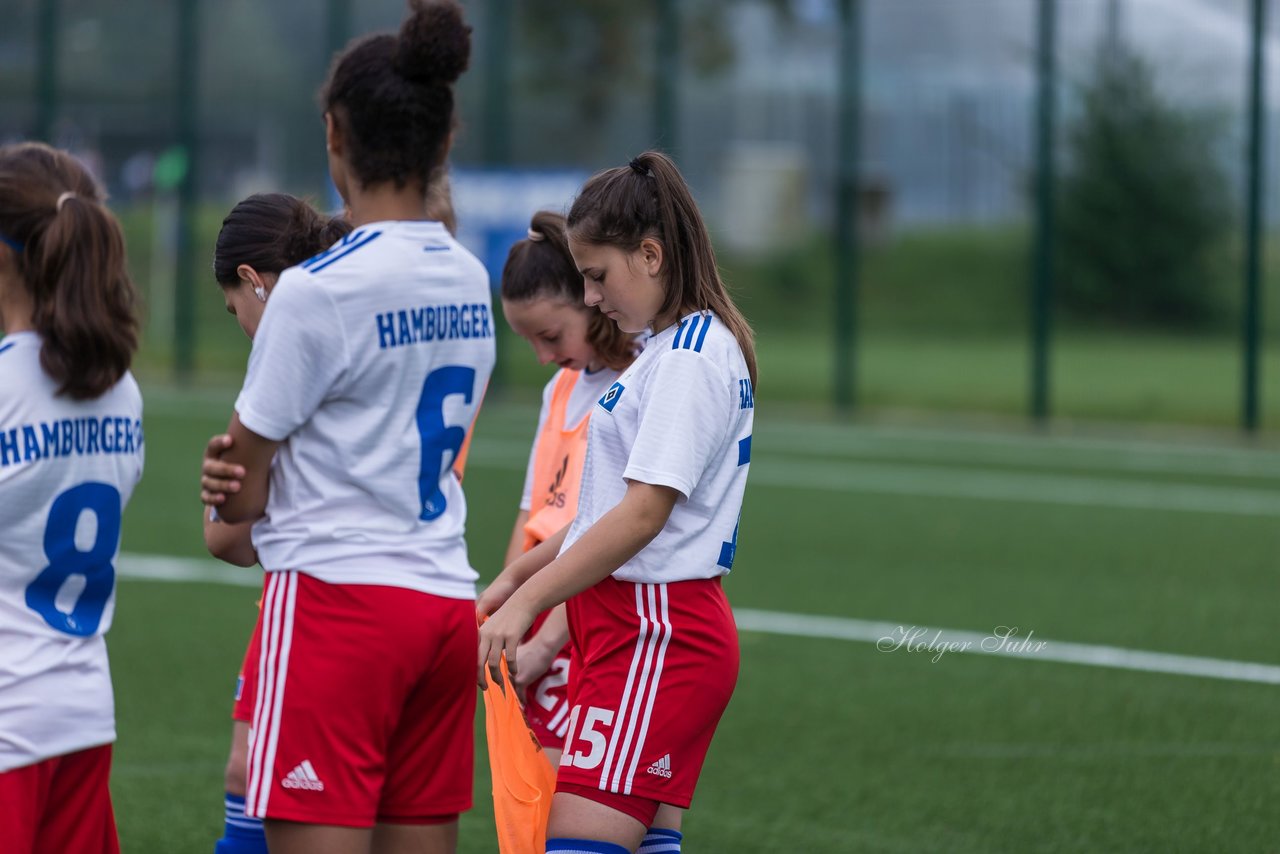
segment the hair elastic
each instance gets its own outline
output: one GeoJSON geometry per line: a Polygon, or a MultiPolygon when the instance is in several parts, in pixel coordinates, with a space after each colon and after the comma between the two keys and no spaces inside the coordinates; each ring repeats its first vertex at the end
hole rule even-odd
{"type": "Polygon", "coordinates": [[[24,253],[25,247],[23,243],[0,232],[0,242],[10,247],[15,252],[19,254],[24,253]]]}
{"type": "Polygon", "coordinates": [[[546,235],[541,232],[537,231],[530,227],[527,232],[527,238],[531,241],[536,242],[540,242],[546,239],[546,235]]]}
{"type": "Polygon", "coordinates": [[[59,212],[61,211],[65,202],[69,199],[77,197],[76,193],[72,191],[66,191],[59,196],[56,203],[56,211],[59,212]]]}
{"type": "Polygon", "coordinates": [[[643,164],[637,158],[633,158],[629,164],[630,168],[637,174],[643,177],[651,177],[652,175],[651,171],[643,164]]]}

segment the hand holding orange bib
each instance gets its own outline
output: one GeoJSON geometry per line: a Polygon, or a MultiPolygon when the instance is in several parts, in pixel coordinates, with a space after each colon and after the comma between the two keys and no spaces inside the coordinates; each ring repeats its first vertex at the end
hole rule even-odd
{"type": "Polygon", "coordinates": [[[500,854],[542,854],[545,850],[546,831],[555,785],[556,773],[526,721],[509,674],[504,656],[501,662],[502,683],[496,686],[486,677],[490,687],[483,692],[487,743],[490,763],[495,820],[500,854]]]}

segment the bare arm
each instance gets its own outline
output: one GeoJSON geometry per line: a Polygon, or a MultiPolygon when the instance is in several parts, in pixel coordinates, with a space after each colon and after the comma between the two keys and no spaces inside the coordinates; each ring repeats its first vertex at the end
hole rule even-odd
{"type": "Polygon", "coordinates": [[[503,563],[504,567],[515,561],[523,552],[523,546],[526,535],[524,529],[530,515],[528,510],[520,509],[517,515],[503,563]]]}
{"type": "Polygon", "coordinates": [[[210,508],[205,508],[203,516],[203,528],[205,544],[211,555],[230,564],[245,567],[254,566],[259,560],[252,544],[251,535],[252,522],[236,524],[230,524],[210,519],[210,508]]]}
{"type": "Polygon", "coordinates": [[[517,650],[521,639],[537,614],[560,603],[604,579],[637,554],[663,529],[679,495],[675,489],[631,481],[621,502],[590,527],[567,551],[540,567],[532,556],[550,541],[529,552],[502,572],[520,582],[517,588],[480,629],[477,681],[483,687],[485,683],[484,667],[488,667],[496,682],[502,682],[498,664],[504,653],[513,676],[518,673],[517,650]]]}
{"type": "Polygon", "coordinates": [[[561,530],[529,551],[522,554],[504,568],[502,572],[489,584],[477,600],[477,612],[484,615],[492,614],[502,606],[521,584],[555,559],[567,535],[570,525],[565,525],[561,530]]]}
{"type": "Polygon", "coordinates": [[[240,421],[238,413],[234,413],[227,430],[233,444],[221,455],[224,462],[243,467],[244,474],[239,491],[226,493],[224,502],[219,507],[219,515],[224,521],[232,524],[255,521],[264,514],[268,496],[270,463],[277,449],[281,443],[261,436],[248,429],[240,421]]]}
{"type": "Polygon", "coordinates": [[[228,524],[215,515],[216,508],[225,502],[226,494],[239,491],[244,473],[243,467],[222,461],[222,454],[231,446],[233,439],[227,434],[217,434],[207,444],[202,462],[202,499],[208,506],[204,508],[202,516],[203,535],[207,549],[215,557],[237,566],[252,566],[257,563],[257,554],[253,548],[250,535],[252,523],[228,524]]]}

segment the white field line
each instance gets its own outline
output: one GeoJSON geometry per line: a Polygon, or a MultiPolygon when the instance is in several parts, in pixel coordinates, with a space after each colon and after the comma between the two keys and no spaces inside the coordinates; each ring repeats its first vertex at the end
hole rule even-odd
{"type": "Polygon", "coordinates": [[[1178,655],[1042,639],[1035,636],[1009,635],[1005,632],[987,634],[900,623],[790,614],[746,609],[734,609],[739,627],[751,631],[781,635],[875,643],[880,651],[904,654],[919,654],[939,659],[951,653],[968,653],[1077,664],[1090,666],[1280,685],[1280,666],[1274,665],[1178,655]]]}
{"type": "Polygon", "coordinates": [[[911,434],[879,435],[855,428],[841,434],[772,429],[760,432],[756,439],[758,454],[834,458],[860,458],[881,461],[947,462],[974,465],[991,465],[1003,470],[1032,467],[1071,470],[1109,471],[1145,474],[1272,479],[1280,478],[1280,454],[1242,449],[1222,449],[1215,451],[1154,445],[1125,449],[1054,445],[1049,438],[1035,443],[1023,437],[994,440],[946,439],[911,434]]]}
{"type": "Polygon", "coordinates": [[[1107,508],[1190,512],[1269,517],[1280,516],[1280,490],[1065,475],[1019,473],[935,466],[847,463],[789,462],[785,464],[765,460],[751,470],[750,484],[836,491],[987,500],[1107,508]]]}
{"type": "Polygon", "coordinates": [[[214,559],[188,558],[158,555],[149,555],[121,552],[115,568],[119,577],[141,580],[177,582],[200,582],[263,589],[263,570],[258,566],[247,568],[234,566],[214,559]]]}
{"type": "Polygon", "coordinates": [[[919,442],[947,445],[984,445],[1052,451],[1069,450],[1123,454],[1146,454],[1191,457],[1236,458],[1243,460],[1264,458],[1273,463],[1280,461],[1280,446],[1248,440],[1223,432],[1222,440],[1204,439],[1199,441],[1176,437],[1166,439],[1133,437],[1070,434],[975,428],[961,425],[949,427],[894,426],[878,424],[841,424],[823,420],[795,421],[784,419],[757,419],[768,432],[786,432],[816,438],[837,439],[843,436],[855,436],[870,440],[919,442]]]}
{"type": "MultiPolygon", "coordinates": [[[[940,498],[952,498],[1120,509],[1190,512],[1262,517],[1280,517],[1280,490],[1262,488],[1099,477],[1065,474],[1029,473],[931,465],[782,459],[764,456],[754,460],[748,482],[754,487],[760,486],[868,494],[882,494],[940,498]]],[[[515,441],[477,438],[467,465],[485,469],[524,470],[528,446],[515,441]]]]}
{"type": "MultiPolygon", "coordinates": [[[[981,654],[1156,673],[1192,676],[1267,684],[1280,684],[1280,666],[1072,643],[1014,635],[1002,637],[997,633],[986,635],[967,631],[916,626],[908,624],[735,608],[737,623],[742,630],[794,637],[874,643],[884,653],[921,654],[939,658],[950,653],[981,654]]],[[[117,575],[122,578],[152,581],[212,583],[261,589],[263,575],[260,569],[235,567],[212,560],[122,553],[117,563],[117,575]]]]}

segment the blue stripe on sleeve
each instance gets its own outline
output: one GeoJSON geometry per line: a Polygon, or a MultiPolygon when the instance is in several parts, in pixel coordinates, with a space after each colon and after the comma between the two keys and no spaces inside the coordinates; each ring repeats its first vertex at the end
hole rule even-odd
{"type": "Polygon", "coordinates": [[[738,444],[739,453],[738,460],[738,465],[741,466],[750,462],[751,454],[752,435],[748,436],[740,440],[738,444]]]}
{"type": "Polygon", "coordinates": [[[709,313],[706,317],[696,343],[693,348],[696,352],[700,352],[709,328],[712,323],[713,318],[709,313]]]}
{"type": "Polygon", "coordinates": [[[684,349],[689,349],[699,326],[703,318],[699,315],[692,318],[683,342],[681,346],[684,349]]]}
{"type": "Polygon", "coordinates": [[[678,329],[673,339],[672,349],[678,349],[681,336],[684,332],[689,321],[687,319],[680,322],[678,329]]]}
{"type": "Polygon", "coordinates": [[[16,342],[11,342],[7,344],[0,345],[0,355],[13,347],[14,347],[16,342]]]}

